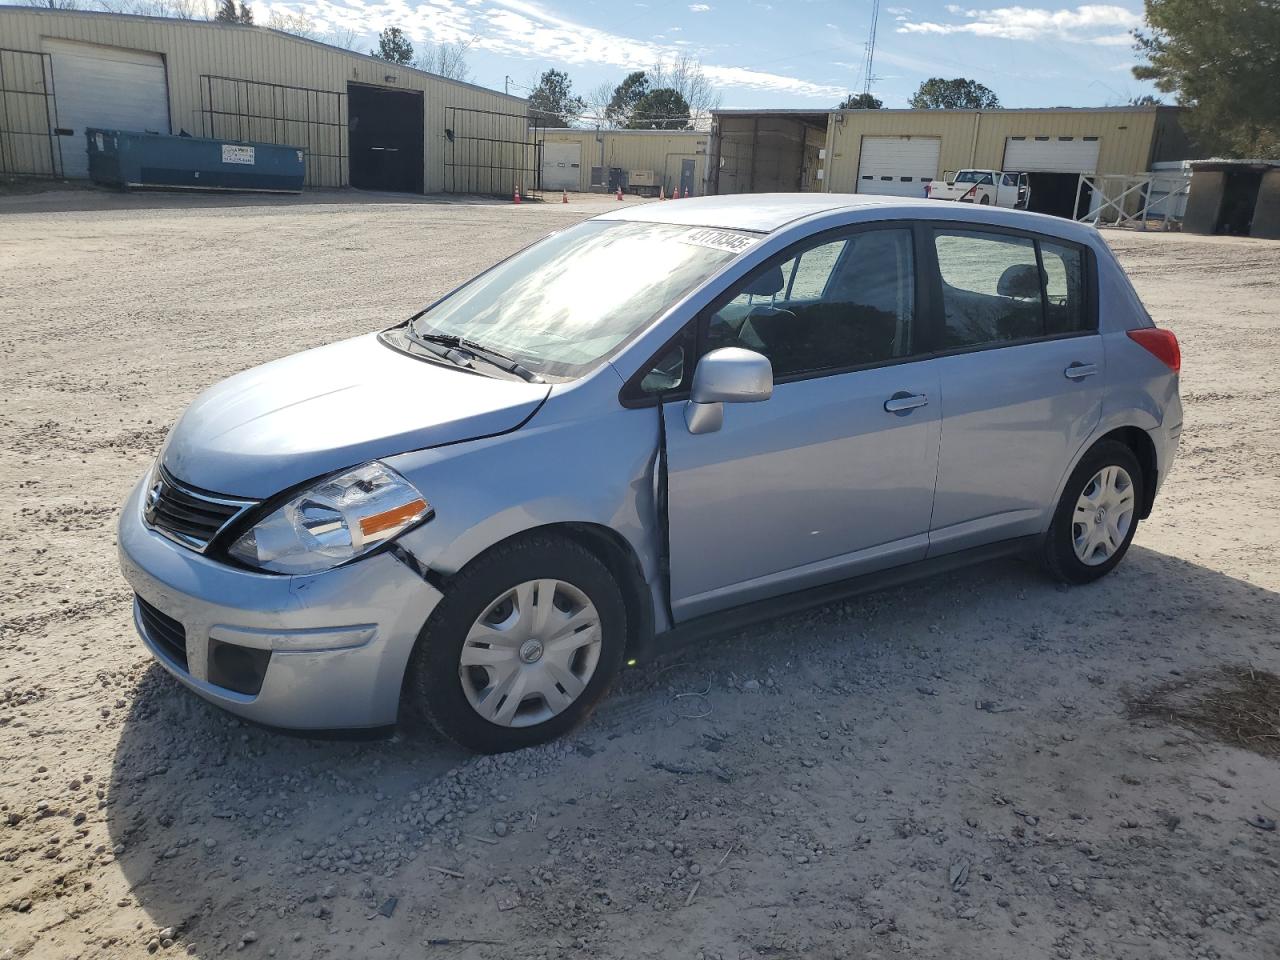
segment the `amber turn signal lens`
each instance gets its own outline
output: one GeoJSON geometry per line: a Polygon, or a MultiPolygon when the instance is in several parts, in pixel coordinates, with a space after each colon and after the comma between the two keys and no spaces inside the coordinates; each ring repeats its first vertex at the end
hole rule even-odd
{"type": "Polygon", "coordinates": [[[405,504],[372,516],[361,518],[359,522],[361,532],[366,538],[396,527],[422,513],[426,508],[426,502],[420,498],[405,504]]]}

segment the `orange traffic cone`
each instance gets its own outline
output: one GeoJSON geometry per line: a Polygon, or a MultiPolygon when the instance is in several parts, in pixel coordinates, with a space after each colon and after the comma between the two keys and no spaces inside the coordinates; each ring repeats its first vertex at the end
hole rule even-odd
{"type": "Polygon", "coordinates": [[[688,188],[686,185],[683,192],[683,198],[690,198],[690,193],[688,188]]]}
{"type": "Polygon", "coordinates": [[[519,190],[518,185],[514,188],[513,197],[513,204],[520,204],[522,201],[521,195],[519,190]]]}
{"type": "Polygon", "coordinates": [[[623,200],[623,192],[620,184],[617,189],[616,200],[621,201],[623,200]]]}
{"type": "Polygon", "coordinates": [[[568,204],[569,200],[567,196],[567,190],[562,190],[562,204],[568,204]]]}
{"type": "Polygon", "coordinates": [[[680,198],[679,189],[678,187],[673,187],[670,199],[674,200],[680,198]]]}

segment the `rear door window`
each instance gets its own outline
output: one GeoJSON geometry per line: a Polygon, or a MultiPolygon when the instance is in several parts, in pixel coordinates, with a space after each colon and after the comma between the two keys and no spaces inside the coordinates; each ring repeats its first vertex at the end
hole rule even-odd
{"type": "Polygon", "coordinates": [[[934,246],[941,283],[944,326],[942,349],[988,346],[1089,330],[1090,318],[1086,300],[1084,256],[1081,248],[1026,236],[965,230],[934,230],[934,246]]]}

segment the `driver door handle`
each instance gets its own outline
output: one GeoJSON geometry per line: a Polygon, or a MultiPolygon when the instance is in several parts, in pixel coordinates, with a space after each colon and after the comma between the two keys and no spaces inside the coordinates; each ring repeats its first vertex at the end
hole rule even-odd
{"type": "Polygon", "coordinates": [[[1073,362],[1064,371],[1064,376],[1069,379],[1076,380],[1080,380],[1098,373],[1098,368],[1096,364],[1092,363],[1073,362]]]}
{"type": "Polygon", "coordinates": [[[902,391],[895,394],[884,403],[884,411],[891,413],[903,413],[927,405],[928,401],[927,396],[922,394],[917,395],[902,391]]]}

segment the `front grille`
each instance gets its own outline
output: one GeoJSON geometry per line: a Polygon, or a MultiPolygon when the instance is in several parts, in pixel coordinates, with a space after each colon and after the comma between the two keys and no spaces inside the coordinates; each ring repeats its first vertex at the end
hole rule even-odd
{"type": "Polygon", "coordinates": [[[140,622],[146,637],[168,657],[185,671],[188,667],[185,638],[185,629],[180,622],[162,612],[147,602],[140,596],[135,595],[140,622]]]}
{"type": "Polygon", "coordinates": [[[144,503],[144,517],[148,525],[166,537],[201,553],[224,526],[255,502],[211,493],[180,483],[161,466],[156,472],[144,503]]]}

